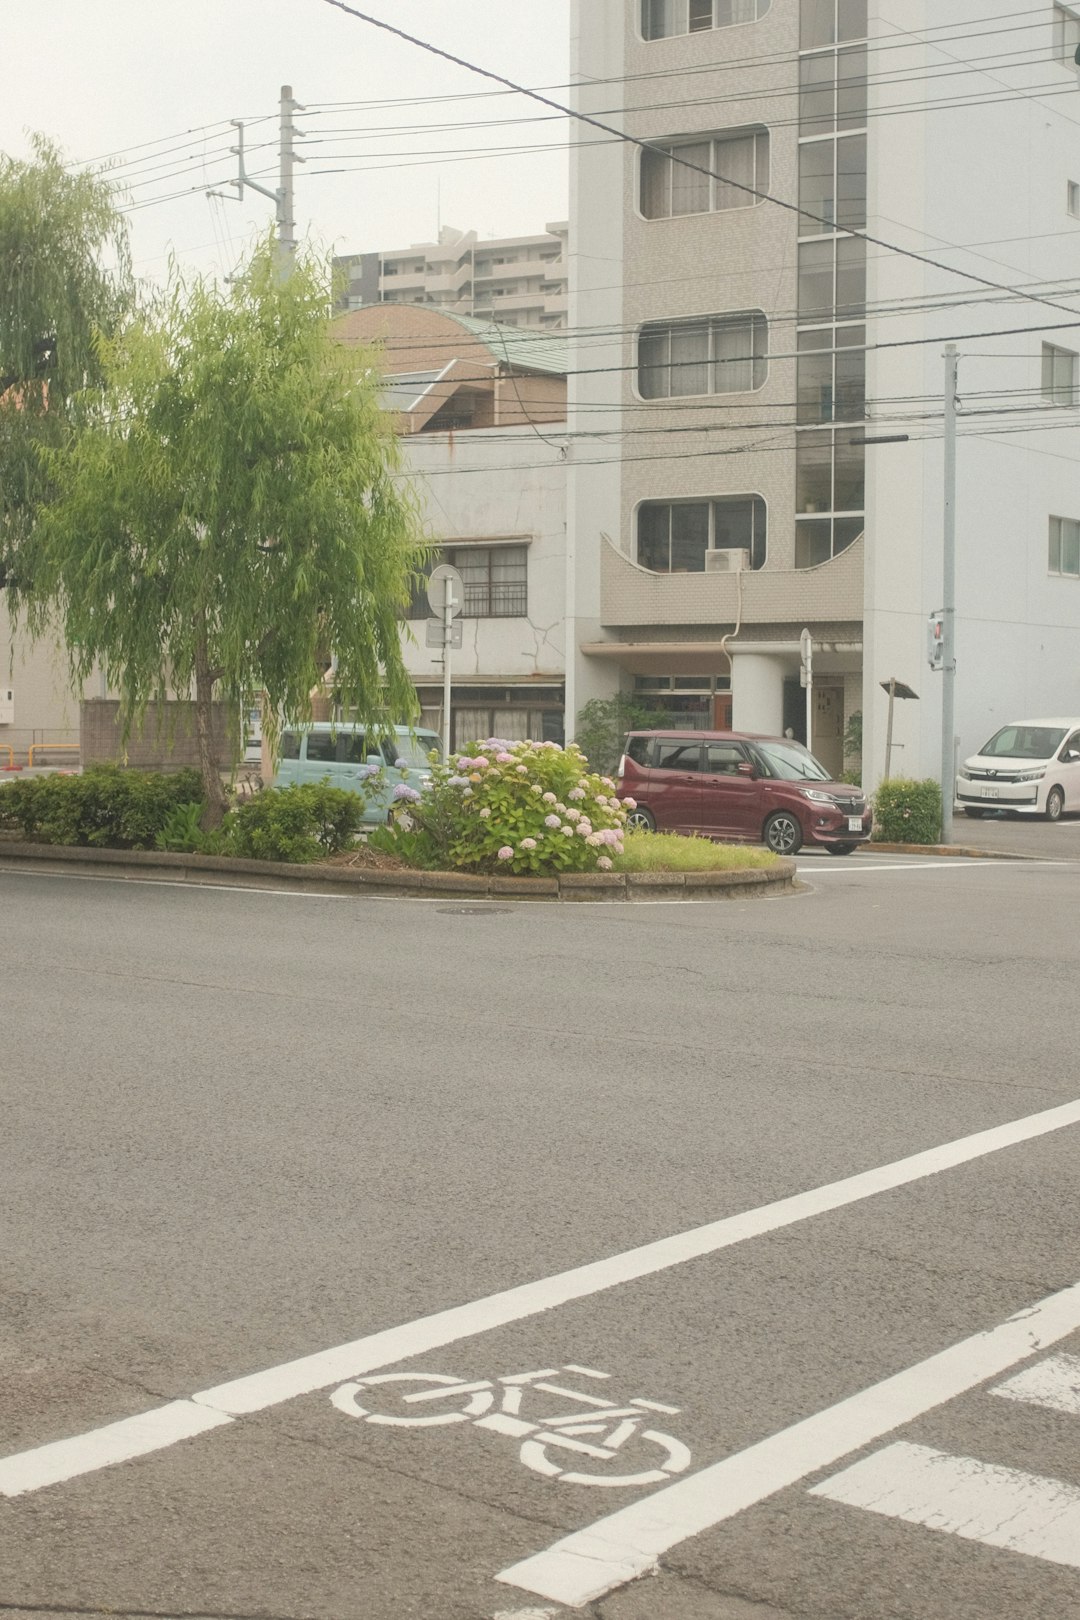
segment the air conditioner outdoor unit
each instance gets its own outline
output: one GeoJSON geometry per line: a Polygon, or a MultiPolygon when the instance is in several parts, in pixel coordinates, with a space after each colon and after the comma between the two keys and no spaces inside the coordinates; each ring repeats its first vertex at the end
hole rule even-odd
{"type": "Polygon", "coordinates": [[[705,572],[737,572],[749,568],[750,560],[749,550],[744,549],[708,550],[705,557],[705,572]]]}

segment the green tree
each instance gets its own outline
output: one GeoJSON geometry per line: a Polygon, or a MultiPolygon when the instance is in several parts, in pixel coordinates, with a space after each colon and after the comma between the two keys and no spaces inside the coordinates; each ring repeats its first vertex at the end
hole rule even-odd
{"type": "Polygon", "coordinates": [[[584,705],[577,717],[576,740],[594,772],[610,775],[615,771],[622,752],[624,739],[628,731],[661,727],[666,717],[627,693],[620,693],[609,699],[593,699],[584,705]]]}
{"type": "Polygon", "coordinates": [[[124,735],[168,690],[193,695],[200,767],[207,804],[204,829],[219,823],[225,805],[221,773],[234,761],[217,758],[211,721],[214,698],[244,706],[262,690],[264,727],[273,742],[279,715],[295,722],[311,715],[310,693],[323,680],[328,646],[335,653],[334,701],[377,725],[413,717],[417,702],[400,653],[399,624],[424,547],[411,488],[396,476],[398,458],[389,418],[379,406],[377,371],[331,336],[329,285],[316,260],[305,257],[284,280],[273,247],[266,241],[230,288],[174,278],[160,309],[99,348],[111,400],[65,453],[48,457],[58,493],[43,518],[39,581],[43,601],[31,605],[32,630],[57,621],[68,647],[72,677],[79,682],[100,662],[119,697],[124,735]]]}
{"type": "Polygon", "coordinates": [[[28,544],[37,511],[48,496],[48,483],[39,447],[63,445],[75,424],[81,403],[104,383],[96,334],[116,332],[133,299],[126,226],[108,175],[95,171],[69,172],[58,149],[43,136],[34,136],[30,160],[17,160],[0,152],[0,587],[25,594],[33,588],[32,557],[28,544]]]}

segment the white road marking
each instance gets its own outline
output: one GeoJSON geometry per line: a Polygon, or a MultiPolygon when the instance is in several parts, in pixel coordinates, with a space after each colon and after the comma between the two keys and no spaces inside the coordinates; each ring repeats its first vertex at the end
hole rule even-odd
{"type": "Polygon", "coordinates": [[[1063,1353],[1039,1362],[993,1390],[993,1394],[1069,1415],[1080,1416],[1080,1357],[1063,1353]]]}
{"type": "MultiPolygon", "coordinates": [[[[596,1261],[255,1373],[195,1393],[191,1401],[220,1414],[242,1416],[309,1394],[550,1310],[831,1212],[1080,1123],[1080,1099],[920,1152],[899,1161],[596,1261]]],[[[98,1429],[63,1442],[72,1467],[43,1484],[108,1464],[110,1457],[95,1463],[98,1429]]],[[[0,1494],[4,1489],[5,1471],[38,1454],[33,1451],[0,1460],[0,1494]]],[[[162,1440],[166,1446],[182,1435],[162,1440]]]]}
{"type": "Polygon", "coordinates": [[[992,1546],[1080,1569],[1080,1488],[1061,1481],[905,1443],[893,1444],[813,1489],[810,1494],[992,1546]]]}
{"type": "Polygon", "coordinates": [[[719,1524],[996,1375],[1080,1328],[1080,1287],[1080,1282],[1018,1313],[1000,1326],[972,1337],[746,1449],[659,1490],[498,1574],[497,1580],[572,1607],[581,1607],[652,1569],[661,1555],[672,1547],[719,1524]]]}
{"type": "Polygon", "coordinates": [[[210,1410],[187,1400],[178,1400],[156,1409],[100,1428],[89,1433],[0,1459],[0,1495],[13,1497],[161,1449],[234,1421],[228,1415],[210,1410]]]}
{"type": "Polygon", "coordinates": [[[539,1608],[533,1608],[501,1611],[493,1616],[493,1620],[548,1620],[557,1614],[557,1610],[549,1607],[539,1608]]]}

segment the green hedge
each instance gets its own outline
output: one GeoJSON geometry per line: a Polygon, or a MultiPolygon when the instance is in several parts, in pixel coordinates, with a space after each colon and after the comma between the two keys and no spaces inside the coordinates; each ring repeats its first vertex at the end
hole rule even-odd
{"type": "Polygon", "coordinates": [[[312,862],[349,847],[361,826],[366,802],[361,795],[321,783],[266,790],[230,810],[220,834],[220,852],[230,855],[258,859],[298,863],[312,862]]]}
{"type": "Polygon", "coordinates": [[[26,840],[44,843],[125,849],[150,849],[177,806],[202,797],[200,777],[196,770],[186,769],[171,773],[144,772],[113,766],[97,766],[77,775],[59,775],[19,780],[0,790],[0,824],[18,830],[26,840]]]}
{"type": "Polygon", "coordinates": [[[904,779],[890,779],[880,784],[874,796],[874,840],[891,843],[908,843],[918,845],[933,845],[940,842],[942,827],[942,802],[940,786],[934,779],[919,781],[904,779]]]}

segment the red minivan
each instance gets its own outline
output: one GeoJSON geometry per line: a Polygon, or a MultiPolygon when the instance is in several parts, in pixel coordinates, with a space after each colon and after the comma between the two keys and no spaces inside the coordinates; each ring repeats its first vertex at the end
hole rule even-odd
{"type": "Polygon", "coordinates": [[[861,789],[835,782],[808,750],[794,740],[728,732],[654,731],[629,733],[619,768],[618,795],[637,801],[628,818],[630,827],[705,836],[725,841],[763,843],[777,854],[792,856],[805,844],[822,846],[830,855],[847,856],[870,838],[873,814],[861,789]]]}

